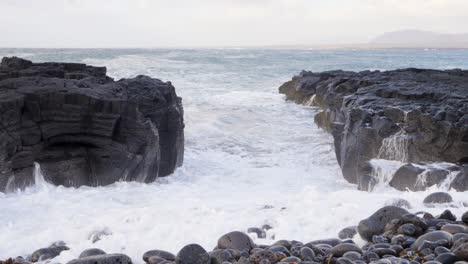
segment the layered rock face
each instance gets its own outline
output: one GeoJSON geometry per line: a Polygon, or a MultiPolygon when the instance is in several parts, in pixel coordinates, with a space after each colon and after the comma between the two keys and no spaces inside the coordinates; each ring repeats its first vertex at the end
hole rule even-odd
{"type": "Polygon", "coordinates": [[[450,70],[444,71],[416,69],[404,69],[384,72],[376,71],[353,72],[341,71],[333,71],[320,73],[304,72],[282,85],[279,89],[288,99],[298,103],[318,106],[322,110],[315,116],[315,122],[333,135],[336,155],[344,176],[349,182],[358,184],[359,188],[367,190],[371,189],[380,181],[384,181],[397,189],[424,190],[427,186],[449,184],[451,188],[461,191],[468,190],[468,71],[458,70],[450,70]]]}
{"type": "Polygon", "coordinates": [[[18,58],[2,58],[0,69],[0,191],[22,188],[33,183],[34,162],[39,163],[43,174],[48,182],[58,185],[71,186],[87,185],[91,186],[104,185],[121,180],[151,182],[159,176],[167,176],[183,163],[184,139],[183,107],[170,82],[165,83],[159,80],[143,76],[115,81],[106,75],[106,68],[73,63],[36,63],[18,58]]]}

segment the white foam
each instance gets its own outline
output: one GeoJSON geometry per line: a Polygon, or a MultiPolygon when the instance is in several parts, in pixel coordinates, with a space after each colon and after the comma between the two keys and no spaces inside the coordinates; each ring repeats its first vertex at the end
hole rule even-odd
{"type": "Polygon", "coordinates": [[[408,155],[409,139],[408,135],[403,131],[405,130],[401,130],[389,137],[388,137],[383,140],[382,145],[379,151],[378,156],[379,159],[384,159],[403,162],[408,162],[408,155]]]}

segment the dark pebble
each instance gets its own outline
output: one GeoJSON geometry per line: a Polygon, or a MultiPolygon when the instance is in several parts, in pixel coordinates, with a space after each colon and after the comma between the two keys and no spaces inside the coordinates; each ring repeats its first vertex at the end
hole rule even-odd
{"type": "Polygon", "coordinates": [[[335,246],[331,249],[330,254],[331,254],[335,257],[341,257],[347,252],[353,251],[354,252],[362,253],[362,250],[357,245],[348,243],[344,243],[335,246]]]}
{"type": "Polygon", "coordinates": [[[210,257],[206,250],[201,247],[200,245],[196,244],[191,244],[184,246],[179,252],[176,257],[175,263],[178,264],[210,264],[210,257]]]}
{"type": "Polygon", "coordinates": [[[451,264],[462,259],[460,259],[455,255],[451,253],[443,253],[435,258],[435,261],[437,261],[443,264],[451,264]]]}
{"type": "Polygon", "coordinates": [[[83,251],[79,256],[79,258],[89,257],[90,256],[101,255],[106,254],[106,252],[100,249],[96,248],[91,248],[83,251]]]}
{"type": "Polygon", "coordinates": [[[234,231],[229,233],[222,236],[218,241],[218,248],[221,249],[235,249],[240,251],[245,250],[245,249],[250,250],[255,247],[253,242],[250,237],[246,234],[238,231],[234,231]]]}
{"type": "Polygon", "coordinates": [[[254,233],[256,234],[258,238],[262,239],[266,238],[266,234],[265,230],[264,230],[260,228],[254,227],[250,227],[252,228],[248,228],[247,233],[254,233]]]}
{"type": "Polygon", "coordinates": [[[217,250],[215,250],[210,253],[211,263],[212,264],[221,264],[224,262],[230,262],[234,261],[234,258],[230,252],[231,251],[219,249],[217,250]]]}
{"type": "Polygon", "coordinates": [[[338,233],[338,237],[341,239],[353,238],[357,233],[357,226],[350,226],[343,229],[338,233]]]}
{"type": "Polygon", "coordinates": [[[453,198],[447,193],[443,192],[436,192],[427,196],[423,201],[424,204],[432,204],[449,203],[453,202],[453,198]]]}
{"type": "Polygon", "coordinates": [[[123,254],[105,254],[101,255],[97,255],[76,259],[71,261],[66,264],[116,264],[114,263],[123,264],[132,264],[132,260],[127,256],[123,254]]]}
{"type": "Polygon", "coordinates": [[[277,255],[273,252],[269,250],[260,250],[250,256],[250,261],[256,264],[260,264],[263,260],[267,260],[268,262],[272,264],[277,262],[277,255]]]}
{"type": "Polygon", "coordinates": [[[161,250],[151,250],[146,252],[145,252],[142,257],[142,259],[146,262],[148,262],[149,257],[153,256],[157,256],[170,261],[174,261],[176,257],[175,255],[169,252],[161,250]]]}

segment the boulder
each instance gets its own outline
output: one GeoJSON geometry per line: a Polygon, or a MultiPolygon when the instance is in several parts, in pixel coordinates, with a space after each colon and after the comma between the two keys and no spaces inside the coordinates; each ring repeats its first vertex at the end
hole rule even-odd
{"type": "Polygon", "coordinates": [[[106,75],[106,67],[96,67],[75,63],[36,63],[18,58],[2,58],[0,72],[0,191],[23,188],[34,183],[33,172],[34,162],[39,162],[46,181],[53,184],[69,187],[106,185],[121,180],[152,182],[159,176],[168,176],[183,162],[184,136],[183,110],[180,97],[176,96],[175,89],[171,83],[143,76],[115,81],[106,75]]]}
{"type": "Polygon", "coordinates": [[[368,241],[372,241],[373,236],[382,234],[384,232],[386,224],[392,220],[401,218],[401,217],[409,212],[402,208],[394,206],[385,206],[377,211],[366,219],[360,221],[358,225],[358,232],[360,236],[368,241]]]}

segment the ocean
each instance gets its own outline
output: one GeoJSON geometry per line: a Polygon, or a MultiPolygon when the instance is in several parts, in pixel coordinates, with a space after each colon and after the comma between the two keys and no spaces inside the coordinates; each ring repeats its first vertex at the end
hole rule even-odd
{"type": "MultiPolygon", "coordinates": [[[[258,244],[267,244],[280,239],[294,239],[306,242],[318,238],[335,237],[342,228],[355,224],[395,198],[406,198],[414,208],[409,211],[423,210],[440,214],[442,207],[426,208],[421,201],[437,187],[423,192],[401,192],[384,186],[371,192],[358,191],[356,186],[348,183],[343,179],[334,154],[332,137],[314,124],[313,119],[319,109],[286,102],[277,87],[302,70],[322,71],[338,69],[349,70],[385,70],[411,67],[445,69],[456,68],[468,69],[468,50],[409,50],[399,49],[377,50],[274,50],[250,49],[0,49],[0,56],[19,56],[36,62],[51,61],[78,62],[107,67],[109,75],[115,79],[128,78],[143,74],[166,81],[171,81],[182,98],[185,111],[186,140],[184,165],[171,175],[151,184],[121,182],[105,187],[66,188],[41,182],[23,191],[0,193],[0,259],[29,254],[56,241],[64,241],[70,248],[53,261],[63,263],[78,256],[85,248],[98,247],[109,253],[126,253],[140,264],[143,252],[154,249],[160,249],[177,253],[185,244],[198,243],[208,250],[212,249],[221,235],[234,230],[245,231],[250,227],[271,226],[266,239],[253,238],[258,244]],[[95,243],[91,242],[97,233],[105,234],[95,243]]],[[[466,193],[450,192],[458,206],[466,199],[466,193]]],[[[467,209],[460,206],[451,209],[458,217],[467,209]]]]}

